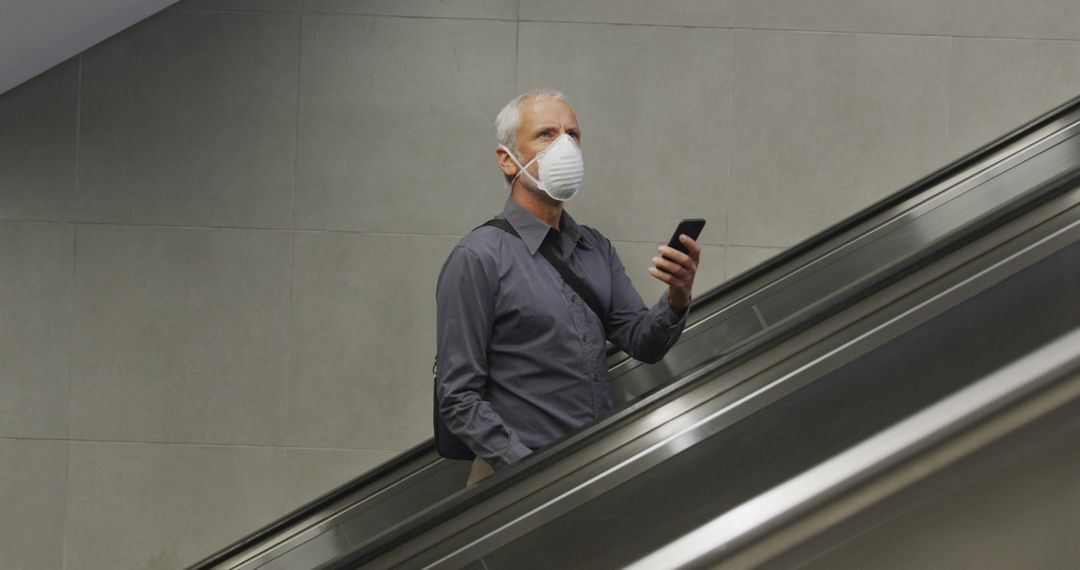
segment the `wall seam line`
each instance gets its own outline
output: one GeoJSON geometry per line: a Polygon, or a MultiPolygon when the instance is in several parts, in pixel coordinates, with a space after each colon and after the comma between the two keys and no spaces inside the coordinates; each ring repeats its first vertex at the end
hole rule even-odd
{"type": "Polygon", "coordinates": [[[361,230],[335,229],[301,228],[262,227],[189,225],[154,224],[146,223],[97,222],[65,220],[1,218],[0,222],[65,224],[66,225],[74,224],[90,226],[108,226],[159,229],[188,230],[213,230],[234,231],[281,232],[291,233],[296,232],[313,233],[375,235],[432,237],[450,237],[461,238],[465,234],[454,234],[386,232],[361,230]]]}
{"type": "Polygon", "coordinates": [[[61,552],[62,568],[66,570],[68,562],[68,542],[70,531],[70,512],[69,508],[71,491],[71,428],[73,404],[72,394],[74,350],[76,326],[78,319],[77,268],[78,224],[72,223],[72,257],[70,309],[67,331],[68,345],[67,388],[66,393],[64,443],[65,450],[64,499],[64,523],[61,552]]]}
{"type": "Polygon", "coordinates": [[[286,329],[286,360],[282,386],[282,393],[284,412],[283,422],[284,426],[278,446],[281,472],[281,498],[282,510],[286,502],[287,489],[285,472],[286,468],[285,451],[288,431],[291,424],[289,420],[291,407],[290,389],[292,382],[292,351],[294,332],[294,306],[295,276],[295,246],[296,232],[290,232],[290,264],[289,269],[290,277],[286,329]]]}
{"type": "Polygon", "coordinates": [[[295,252],[298,173],[299,157],[300,104],[302,80],[303,33],[303,19],[302,0],[297,0],[297,18],[298,34],[296,84],[296,97],[294,131],[293,197],[292,208],[291,229],[289,233],[289,283],[286,328],[286,355],[285,368],[281,387],[284,413],[284,427],[276,449],[279,463],[280,486],[279,493],[279,512],[285,513],[287,498],[286,454],[285,450],[291,407],[290,391],[292,376],[292,351],[294,332],[295,252]]]}
{"type": "Polygon", "coordinates": [[[520,21],[515,20],[515,42],[514,65],[514,92],[513,96],[517,96],[520,91],[520,21]]]}
{"type": "MultiPolygon", "coordinates": [[[[74,187],[75,191],[75,196],[79,196],[80,184],[80,178],[79,174],[81,146],[81,98],[83,63],[83,56],[81,52],[78,56],[76,91],[75,143],[74,187]]],[[[73,212],[72,219],[76,218],[73,212]]]]}
{"type": "MultiPolygon", "coordinates": [[[[1080,37],[1040,37],[1013,35],[965,35],[948,33],[927,33],[860,30],[786,28],[778,27],[716,26],[676,24],[662,24],[591,21],[552,20],[447,16],[384,14],[308,10],[300,13],[348,17],[467,21],[480,22],[516,22],[562,24],[604,25],[634,27],[654,27],[699,30],[739,30],[826,34],[848,34],[917,37],[946,37],[976,39],[1080,43],[1080,37]]],[[[247,13],[266,14],[290,14],[295,13],[287,10],[221,9],[181,8],[170,7],[162,10],[176,12],[247,13]]]]}
{"type": "Polygon", "coordinates": [[[70,441],[64,440],[65,473],[64,478],[64,497],[63,501],[64,509],[64,523],[62,541],[61,556],[62,568],[66,570],[68,564],[69,552],[68,554],[71,522],[70,509],[70,502],[72,478],[71,477],[72,446],[70,441]]]}
{"type": "Polygon", "coordinates": [[[279,10],[269,9],[259,9],[249,8],[245,9],[211,8],[192,8],[171,6],[162,10],[164,12],[193,13],[210,13],[243,14],[290,14],[297,13],[292,10],[278,9],[279,10]]]}
{"type": "Polygon", "coordinates": [[[724,220],[721,232],[721,240],[725,246],[722,273],[725,279],[730,277],[728,273],[728,250],[730,218],[730,213],[734,192],[733,184],[734,178],[733,173],[735,168],[734,151],[736,142],[734,137],[735,123],[737,115],[735,111],[736,104],[737,82],[738,78],[736,69],[737,61],[737,47],[738,33],[732,29],[731,34],[730,76],[728,137],[728,167],[725,192],[724,215],[724,220]]]}
{"type": "MultiPolygon", "coordinates": [[[[69,308],[67,327],[67,383],[65,408],[64,445],[64,523],[61,541],[61,568],[66,570],[68,566],[71,519],[70,503],[72,482],[71,471],[72,454],[71,435],[72,412],[74,403],[72,397],[74,352],[76,325],[78,318],[78,286],[77,277],[78,223],[69,222],[72,228],[72,257],[69,308]]],[[[81,137],[81,94],[83,79],[83,55],[80,51],[77,61],[74,184],[75,196],[79,196],[80,179],[79,172],[81,137]]],[[[75,218],[74,211],[71,217],[75,218]]]]}
{"type": "Polygon", "coordinates": [[[281,450],[337,451],[354,452],[372,452],[400,454],[413,446],[393,449],[387,448],[326,446],[318,447],[306,445],[287,445],[240,443],[189,442],[177,441],[151,441],[108,439],[69,439],[54,437],[0,436],[0,441],[55,442],[69,444],[75,443],[162,446],[211,447],[219,448],[224,447],[281,450]]]}
{"type": "MultiPolygon", "coordinates": [[[[197,226],[106,222],[70,221],[43,219],[17,219],[0,218],[0,222],[37,223],[88,226],[106,226],[153,229],[184,230],[250,231],[255,232],[280,232],[294,234],[315,234],[400,237],[407,237],[461,239],[465,234],[418,233],[414,232],[410,233],[360,230],[298,228],[294,229],[284,228],[225,226],[197,226]]],[[[726,244],[722,242],[698,241],[703,245],[741,247],[765,249],[783,249],[790,246],[770,244],[750,244],[740,243],[726,244]]],[[[630,239],[612,238],[613,242],[629,243],[660,244],[662,240],[630,239]]]]}
{"type": "Polygon", "coordinates": [[[297,13],[297,26],[298,36],[296,74],[294,120],[293,176],[292,185],[292,198],[290,224],[290,229],[296,229],[297,194],[298,176],[299,132],[300,124],[300,104],[302,73],[303,14],[297,13]]]}
{"type": "Polygon", "coordinates": [[[951,35],[948,39],[946,54],[945,71],[946,79],[944,83],[945,95],[945,130],[944,151],[947,156],[951,156],[952,138],[951,128],[952,110],[952,93],[953,69],[954,51],[955,45],[951,35]]]}

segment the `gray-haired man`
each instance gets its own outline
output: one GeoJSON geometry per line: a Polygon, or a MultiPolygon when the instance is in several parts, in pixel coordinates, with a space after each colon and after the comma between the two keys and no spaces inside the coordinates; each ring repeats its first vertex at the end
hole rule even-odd
{"type": "Polygon", "coordinates": [[[437,286],[438,395],[442,420],[477,456],[470,479],[472,483],[575,430],[612,413],[612,397],[606,374],[605,338],[640,361],[659,361],[678,339],[684,327],[700,253],[699,245],[687,236],[680,237],[690,255],[662,246],[649,274],[669,285],[667,293],[650,310],[634,289],[612,244],[596,230],[579,224],[564,210],[564,203],[576,194],[582,182],[581,130],[571,106],[559,92],[541,89],[515,97],[497,116],[498,163],[512,190],[501,215],[521,237],[488,225],[475,230],[458,243],[443,266],[437,286]],[[540,247],[549,247],[586,283],[606,310],[599,317],[541,254],[540,247]]]}

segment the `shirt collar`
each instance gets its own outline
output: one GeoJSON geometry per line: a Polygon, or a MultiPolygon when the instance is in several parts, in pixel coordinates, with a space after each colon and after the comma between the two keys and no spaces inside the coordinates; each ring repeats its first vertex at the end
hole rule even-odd
{"type": "MultiPolygon", "coordinates": [[[[549,231],[553,228],[520,205],[510,196],[507,200],[502,215],[513,227],[522,238],[530,254],[535,254],[549,231]]],[[[584,245],[582,232],[580,227],[564,208],[560,220],[560,232],[569,243],[584,245]]]]}

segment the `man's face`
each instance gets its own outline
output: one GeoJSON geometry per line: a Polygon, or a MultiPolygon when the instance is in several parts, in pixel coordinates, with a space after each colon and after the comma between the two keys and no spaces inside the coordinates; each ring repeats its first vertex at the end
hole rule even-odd
{"type": "Polygon", "coordinates": [[[517,145],[522,158],[525,164],[563,133],[570,135],[580,145],[580,131],[575,113],[567,102],[553,99],[541,99],[525,103],[520,110],[521,120],[517,135],[517,145]]]}
{"type": "MultiPolygon", "coordinates": [[[[526,102],[520,106],[520,124],[516,134],[518,153],[522,164],[526,164],[562,134],[566,133],[581,145],[581,135],[576,116],[569,104],[564,101],[552,99],[541,99],[526,102]]],[[[502,151],[499,157],[500,165],[504,173],[511,177],[517,173],[517,167],[502,151]]],[[[529,165],[529,172],[535,177],[539,177],[539,164],[529,165]]],[[[535,190],[527,177],[522,176],[517,179],[531,190],[535,190]]]]}

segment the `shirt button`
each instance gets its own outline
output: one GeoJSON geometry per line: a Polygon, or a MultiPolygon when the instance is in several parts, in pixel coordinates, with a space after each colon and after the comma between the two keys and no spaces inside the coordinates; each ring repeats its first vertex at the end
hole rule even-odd
{"type": "Polygon", "coordinates": [[[582,335],[582,340],[587,342],[589,338],[588,334],[587,333],[582,335]]]}

